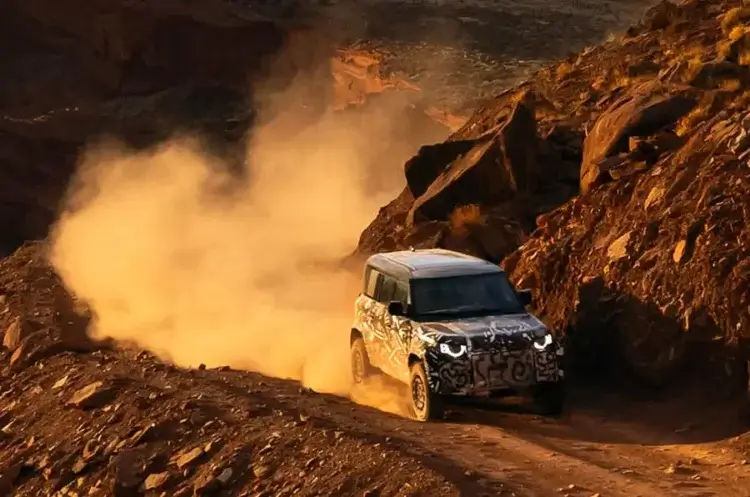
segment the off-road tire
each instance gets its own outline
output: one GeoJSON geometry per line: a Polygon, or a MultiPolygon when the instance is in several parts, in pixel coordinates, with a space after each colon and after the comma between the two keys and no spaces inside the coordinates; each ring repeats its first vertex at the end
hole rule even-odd
{"type": "Polygon", "coordinates": [[[545,416],[557,416],[562,415],[565,407],[566,395],[565,383],[562,381],[557,382],[546,382],[537,384],[532,390],[531,395],[535,413],[545,416]]]}
{"type": "Polygon", "coordinates": [[[374,369],[370,362],[363,338],[357,338],[352,342],[350,352],[351,374],[352,380],[355,385],[363,383],[367,378],[373,375],[374,369]]]}
{"type": "Polygon", "coordinates": [[[429,384],[424,366],[421,362],[416,362],[410,366],[409,387],[409,397],[412,416],[418,421],[423,422],[438,419],[442,419],[444,415],[444,405],[441,397],[430,390],[429,384]]]}

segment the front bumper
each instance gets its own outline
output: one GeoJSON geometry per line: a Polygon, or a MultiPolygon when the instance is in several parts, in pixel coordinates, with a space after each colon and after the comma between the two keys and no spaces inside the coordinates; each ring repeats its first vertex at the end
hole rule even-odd
{"type": "Polygon", "coordinates": [[[425,363],[431,390],[436,393],[444,395],[482,395],[497,391],[527,389],[536,384],[560,381],[563,377],[562,360],[564,351],[561,345],[554,341],[542,347],[525,340],[519,343],[480,347],[475,343],[470,347],[442,346],[438,345],[429,349],[425,356],[425,363]]]}

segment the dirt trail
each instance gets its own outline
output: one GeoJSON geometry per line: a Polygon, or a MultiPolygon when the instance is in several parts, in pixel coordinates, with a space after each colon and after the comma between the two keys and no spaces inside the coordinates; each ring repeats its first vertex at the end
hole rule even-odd
{"type": "MultiPolygon", "coordinates": [[[[325,489],[332,495],[353,495],[361,481],[389,495],[433,495],[441,489],[451,496],[451,487],[461,495],[570,496],[709,496],[744,497],[750,495],[750,436],[741,435],[729,412],[718,422],[716,409],[701,411],[693,399],[692,418],[678,414],[690,412],[673,403],[618,398],[599,392],[575,392],[569,413],[561,419],[541,418],[523,411],[522,406],[506,400],[485,405],[458,405],[445,422],[423,424],[357,404],[340,397],[315,393],[291,382],[228,369],[183,370],[160,364],[146,355],[120,352],[89,355],[60,355],[45,361],[42,368],[30,368],[16,375],[14,384],[3,384],[0,409],[16,421],[6,426],[0,445],[9,458],[14,445],[6,445],[15,433],[36,449],[57,440],[56,451],[75,455],[75,450],[65,444],[106,442],[112,433],[129,433],[152,444],[164,437],[165,420],[158,420],[168,403],[184,398],[183,406],[199,403],[204,407],[195,412],[176,412],[189,427],[197,416],[204,428],[191,430],[179,445],[195,444],[194,437],[212,440],[222,448],[212,465],[221,468],[222,452],[245,453],[251,460],[257,458],[257,448],[298,431],[300,450],[324,464],[341,467],[340,458],[355,466],[341,474],[342,480],[300,488],[297,495],[316,495],[325,489]],[[102,379],[107,385],[115,377],[126,386],[108,406],[86,416],[56,409],[38,410],[38,406],[57,402],[56,397],[69,395],[74,386],[102,379]],[[358,475],[364,460],[381,454],[384,461],[396,453],[403,469],[411,471],[408,460],[445,479],[441,484],[418,474],[407,480],[415,487],[410,492],[399,475],[391,476],[401,487],[392,492],[387,491],[391,469],[382,474],[377,466],[370,466],[369,479],[358,475]],[[132,417],[142,426],[156,426],[147,437],[126,422],[132,417]],[[122,420],[111,420],[112,404],[128,406],[122,420]],[[330,435],[337,445],[334,452],[327,446],[330,435]],[[707,421],[724,432],[709,432],[707,421]],[[287,433],[279,434],[277,426],[284,426],[287,433]],[[20,394],[17,385],[28,387],[20,394]]],[[[236,495],[292,495],[288,493],[247,493],[271,488],[251,479],[245,486],[235,487],[236,495]]],[[[50,484],[40,484],[27,475],[15,495],[33,495],[50,484]]],[[[304,471],[297,475],[284,475],[283,484],[288,489],[305,483],[304,471]]],[[[154,458],[163,450],[151,445],[147,449],[154,458]]],[[[279,452],[291,464],[288,446],[279,452]]]]}
{"type": "Polygon", "coordinates": [[[508,400],[459,405],[446,423],[422,424],[359,409],[351,409],[351,415],[337,399],[321,397],[316,407],[341,425],[389,436],[397,436],[415,446],[415,452],[426,457],[453,460],[458,467],[466,468],[465,476],[473,480],[485,490],[493,492],[505,489],[505,495],[576,495],[639,496],[697,495],[750,496],[750,472],[747,465],[750,439],[738,423],[733,411],[699,410],[700,400],[684,398],[667,402],[634,400],[597,391],[578,391],[574,395],[568,414],[561,419],[544,418],[525,412],[523,406],[508,400]]]}

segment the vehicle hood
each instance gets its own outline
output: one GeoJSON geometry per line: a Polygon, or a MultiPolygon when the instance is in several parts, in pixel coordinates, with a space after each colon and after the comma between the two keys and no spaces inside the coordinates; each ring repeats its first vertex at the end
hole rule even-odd
{"type": "Polygon", "coordinates": [[[435,339],[441,336],[450,335],[466,336],[470,337],[477,336],[490,336],[507,337],[528,335],[532,333],[546,333],[546,327],[539,319],[529,313],[509,315],[497,315],[467,318],[463,319],[428,322],[421,322],[420,326],[422,333],[435,339]]]}

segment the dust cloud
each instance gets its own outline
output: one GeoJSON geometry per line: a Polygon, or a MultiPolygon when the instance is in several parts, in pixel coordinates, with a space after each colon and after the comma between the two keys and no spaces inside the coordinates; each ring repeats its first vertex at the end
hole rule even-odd
{"type": "MultiPolygon", "coordinates": [[[[400,119],[401,108],[385,114],[381,107],[373,119],[360,119],[367,125],[353,126],[346,113],[327,111],[302,127],[298,121],[299,99],[304,82],[298,82],[284,93],[263,99],[274,107],[266,110],[266,124],[254,130],[246,151],[245,174],[235,175],[227,164],[206,152],[198,136],[178,136],[147,151],[134,151],[112,139],[92,144],[82,155],[77,175],[72,181],[66,206],[52,234],[52,263],[70,290],[91,307],[96,318],[91,330],[92,335],[135,344],[181,366],[230,366],[297,380],[318,391],[348,395],[350,386],[348,338],[355,296],[361,285],[361,274],[344,271],[337,262],[352,251],[362,230],[385,202],[395,197],[394,184],[403,187],[403,180],[385,182],[390,187],[372,190],[372,167],[383,168],[376,176],[399,174],[404,157],[392,157],[398,166],[387,168],[382,143],[403,141],[405,137],[395,136],[391,123],[400,119]]],[[[370,405],[383,403],[375,397],[357,399],[370,405]]],[[[420,144],[404,147],[412,154],[420,144]]]]}

